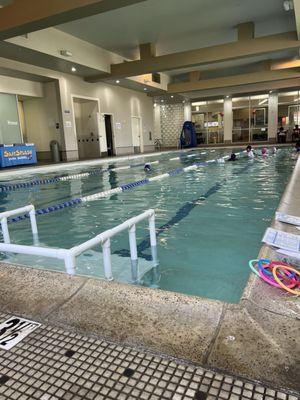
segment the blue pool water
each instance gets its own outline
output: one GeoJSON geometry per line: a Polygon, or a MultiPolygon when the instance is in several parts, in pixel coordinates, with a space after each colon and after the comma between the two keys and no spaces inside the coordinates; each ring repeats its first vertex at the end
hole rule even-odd
{"type": "MultiPolygon", "coordinates": [[[[239,301],[249,275],[248,260],[256,257],[261,245],[261,239],[265,229],[270,224],[282,193],[295,164],[295,159],[291,150],[282,148],[277,154],[266,159],[260,157],[252,161],[243,156],[236,162],[212,163],[198,169],[144,185],[134,189],[37,217],[40,245],[52,247],[68,248],[81,243],[139,213],[150,208],[155,209],[158,240],[158,253],[159,267],[153,268],[147,223],[137,224],[137,238],[140,272],[139,283],[148,286],[235,303],[239,301]]],[[[172,157],[176,157],[179,153],[168,153],[151,159],[158,159],[161,163],[154,165],[150,175],[145,175],[142,165],[126,170],[104,172],[75,180],[0,193],[2,211],[33,203],[37,209],[117,187],[125,183],[156,175],[201,161],[213,159],[231,153],[225,149],[214,152],[199,150],[182,154],[179,161],[167,161],[172,157]]],[[[126,282],[131,281],[128,235],[125,231],[112,239],[112,262],[114,279],[126,282]]],[[[77,261],[77,274],[103,277],[101,245],[81,255],[77,261]]],[[[63,263],[56,260],[18,255],[1,255],[4,261],[17,263],[55,270],[64,270],[63,263]]],[[[12,244],[33,244],[28,220],[10,224],[12,244]]],[[[147,158],[102,165],[114,167],[129,164],[142,164],[147,158]]],[[[45,175],[29,175],[18,179],[23,182],[58,175],[53,173],[45,175]]],[[[67,165],[64,174],[72,174],[88,170],[81,167],[69,169],[67,165]]],[[[15,180],[2,180],[2,184],[15,184],[15,180]]]]}

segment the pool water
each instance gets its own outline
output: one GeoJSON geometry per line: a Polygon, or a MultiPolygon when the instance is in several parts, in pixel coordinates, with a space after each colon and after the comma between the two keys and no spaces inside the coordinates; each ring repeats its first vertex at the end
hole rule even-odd
{"type": "MultiPolygon", "coordinates": [[[[276,156],[251,160],[242,155],[236,162],[211,163],[192,171],[180,174],[101,199],[81,204],[37,217],[40,245],[52,247],[68,248],[81,243],[139,213],[150,208],[155,209],[158,246],[159,267],[152,262],[147,223],[143,222],[137,225],[137,238],[139,261],[139,284],[177,292],[235,303],[239,301],[249,275],[248,260],[256,257],[261,246],[261,238],[266,228],[270,223],[295,163],[295,158],[291,149],[280,149],[276,156]]],[[[161,163],[153,165],[150,175],[145,173],[142,165],[126,170],[104,172],[79,179],[1,193],[1,211],[12,209],[32,203],[37,209],[113,188],[122,184],[153,176],[200,161],[211,160],[230,153],[228,149],[204,152],[199,150],[182,153],[179,160],[168,161],[179,153],[169,153],[156,157],[161,163]]],[[[114,278],[119,281],[132,282],[128,235],[124,232],[112,238],[112,264],[114,278]]],[[[77,261],[77,274],[103,277],[102,250],[100,246],[81,255],[77,261]]],[[[58,260],[10,254],[1,256],[4,261],[54,270],[64,270],[64,264],[58,260]]],[[[33,244],[28,220],[9,224],[12,243],[21,244],[33,244]]],[[[108,164],[112,167],[130,164],[142,164],[148,158],[108,164]]],[[[20,177],[19,181],[45,178],[45,174],[20,177]]],[[[88,169],[65,169],[65,174],[74,174],[88,169]]],[[[16,183],[15,179],[1,183],[16,183]]],[[[48,178],[56,174],[48,174],[48,178]]]]}

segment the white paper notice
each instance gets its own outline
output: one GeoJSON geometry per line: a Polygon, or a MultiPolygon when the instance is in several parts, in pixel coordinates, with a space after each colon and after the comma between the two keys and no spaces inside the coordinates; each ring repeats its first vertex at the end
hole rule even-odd
{"type": "Polygon", "coordinates": [[[280,212],[276,212],[276,220],[286,223],[298,226],[300,226],[300,217],[298,217],[286,214],[280,212]]]}
{"type": "Polygon", "coordinates": [[[264,236],[262,240],[263,242],[275,247],[295,252],[299,252],[300,250],[300,235],[297,235],[284,232],[276,230],[272,228],[268,228],[266,231],[264,236]]]}

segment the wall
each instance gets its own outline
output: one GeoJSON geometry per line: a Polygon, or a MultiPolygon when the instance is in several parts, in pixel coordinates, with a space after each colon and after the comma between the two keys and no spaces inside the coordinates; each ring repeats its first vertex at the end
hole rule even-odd
{"type": "Polygon", "coordinates": [[[28,80],[15,78],[4,76],[0,76],[0,92],[5,93],[22,95],[26,96],[41,97],[43,96],[43,84],[39,82],[30,81],[28,80]]]}
{"type": "MultiPolygon", "coordinates": [[[[61,133],[64,137],[61,141],[64,159],[70,160],[74,160],[78,159],[78,149],[72,103],[72,95],[76,97],[91,97],[100,100],[100,114],[108,113],[113,115],[113,129],[115,140],[116,154],[133,154],[131,116],[137,116],[142,118],[142,126],[144,149],[145,152],[154,150],[153,100],[144,93],[104,83],[98,83],[92,84],[85,82],[82,78],[35,66],[0,58],[0,66],[13,69],[19,71],[43,76],[44,78],[57,80],[59,89],[59,98],[58,103],[60,107],[59,113],[62,119],[61,133]],[[152,131],[152,140],[149,139],[149,132],[152,131]]],[[[53,137],[57,138],[52,128],[48,129],[48,125],[43,132],[47,136],[45,140],[39,137],[40,133],[36,131],[31,123],[31,130],[38,143],[39,147],[43,152],[48,147],[48,143],[53,137]]],[[[47,116],[46,107],[42,103],[31,105],[33,112],[39,107],[44,116],[38,118],[40,125],[42,120],[47,121],[47,116]]],[[[102,145],[101,151],[106,151],[104,138],[105,134],[104,124],[100,122],[101,129],[100,134],[102,137],[100,141],[102,145]]],[[[15,87],[14,93],[19,93],[18,87],[15,87]]]]}
{"type": "MultiPolygon", "coordinates": [[[[73,117],[72,96],[77,97],[86,96],[100,100],[100,114],[112,114],[114,140],[117,155],[128,154],[133,154],[132,132],[131,117],[136,116],[142,118],[142,131],[143,135],[144,151],[152,151],[154,148],[154,138],[152,133],[152,140],[149,139],[149,132],[154,132],[153,113],[153,104],[152,99],[145,94],[128,89],[110,85],[104,83],[90,84],[85,82],[79,78],[67,75],[63,75],[59,80],[66,142],[66,148],[69,153],[67,157],[76,159],[77,147],[77,141],[74,127],[75,121],[73,117]]],[[[100,133],[102,146],[101,151],[106,151],[104,142],[105,134],[104,124],[100,122],[100,133]]]]}
{"type": "Polygon", "coordinates": [[[178,103],[176,104],[169,104],[157,106],[160,107],[160,113],[161,133],[162,143],[164,147],[177,147],[180,135],[184,121],[184,107],[183,103],[178,103]]]}
{"type": "Polygon", "coordinates": [[[26,128],[27,141],[31,143],[35,143],[37,150],[39,160],[50,160],[51,158],[49,144],[51,140],[57,140],[59,143],[61,148],[64,147],[63,132],[61,128],[61,120],[59,108],[57,89],[57,82],[51,82],[43,84],[44,92],[44,97],[42,98],[24,99],[23,104],[26,128]],[[56,129],[56,123],[60,123],[60,128],[56,129]]]}

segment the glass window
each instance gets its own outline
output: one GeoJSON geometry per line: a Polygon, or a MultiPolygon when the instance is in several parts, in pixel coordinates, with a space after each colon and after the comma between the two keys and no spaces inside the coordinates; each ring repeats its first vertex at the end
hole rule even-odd
{"type": "Polygon", "coordinates": [[[15,95],[7,94],[0,93],[0,144],[7,144],[22,143],[22,138],[19,120],[18,110],[17,103],[17,99],[15,95]]]}
{"type": "Polygon", "coordinates": [[[203,101],[192,103],[192,120],[195,124],[197,139],[198,144],[209,144],[224,143],[223,116],[223,107],[224,99],[216,99],[218,100],[203,101]]]}
{"type": "Polygon", "coordinates": [[[268,94],[264,94],[262,95],[250,96],[250,111],[251,115],[250,136],[250,141],[254,142],[257,141],[267,141],[268,139],[268,94]]]}
{"type": "Polygon", "coordinates": [[[268,141],[268,94],[262,94],[250,96],[232,98],[233,106],[233,133],[232,142],[268,141]]]}
{"type": "MultiPolygon", "coordinates": [[[[299,139],[300,135],[298,131],[298,125],[300,126],[300,91],[291,91],[289,92],[283,92],[278,94],[278,132],[281,126],[286,134],[285,141],[295,141],[299,139]]],[[[279,142],[280,140],[279,136],[278,138],[279,142]]]]}
{"type": "Polygon", "coordinates": [[[248,142],[250,138],[250,97],[240,97],[232,99],[233,119],[233,129],[232,142],[248,142]]]}

